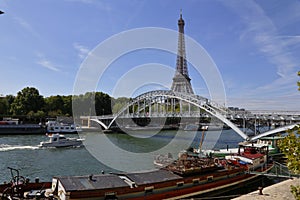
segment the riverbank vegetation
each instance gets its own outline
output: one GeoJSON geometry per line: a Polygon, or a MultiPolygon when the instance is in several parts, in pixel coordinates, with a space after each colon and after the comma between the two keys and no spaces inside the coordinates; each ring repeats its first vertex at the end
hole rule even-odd
{"type": "MultiPolygon", "coordinates": [[[[100,92],[88,92],[84,94],[80,95],[58,95],[47,97],[41,96],[37,88],[31,87],[26,87],[18,92],[16,96],[12,95],[0,96],[0,120],[6,117],[19,118],[23,122],[31,122],[35,123],[44,122],[48,118],[53,118],[59,116],[72,116],[72,106],[73,100],[77,98],[80,101],[75,101],[75,103],[79,103],[81,105],[91,105],[86,103],[91,102],[95,104],[95,109],[96,115],[108,115],[119,110],[129,98],[121,98],[115,99],[111,97],[107,94],[100,92]]],[[[82,115],[89,115],[88,110],[82,110],[82,115]]]]}
{"type": "MultiPolygon", "coordinates": [[[[282,153],[286,156],[287,160],[287,165],[290,171],[295,174],[300,174],[300,125],[296,126],[292,129],[288,131],[288,136],[283,139],[279,144],[279,147],[282,153]]],[[[296,200],[300,200],[300,185],[295,185],[297,186],[292,185],[291,187],[291,191],[294,196],[296,200]]],[[[298,89],[300,92],[300,83],[298,80],[297,85],[298,85],[298,89]]],[[[300,70],[297,75],[300,76],[300,70]]]]}

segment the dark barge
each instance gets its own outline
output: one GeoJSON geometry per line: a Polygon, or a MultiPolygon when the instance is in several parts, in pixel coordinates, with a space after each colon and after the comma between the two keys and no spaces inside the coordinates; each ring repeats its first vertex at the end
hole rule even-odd
{"type": "Polygon", "coordinates": [[[268,171],[272,168],[272,164],[268,164],[267,154],[268,150],[268,146],[258,149],[257,147],[245,146],[246,150],[241,154],[233,156],[228,159],[210,158],[205,158],[195,155],[180,154],[180,157],[169,165],[157,170],[140,172],[124,173],[115,173],[94,175],[82,176],[54,176],[52,180],[51,187],[46,191],[51,191],[51,199],[56,198],[62,200],[89,199],[143,199],[180,199],[198,196],[203,197],[210,196],[214,193],[222,193],[238,187],[257,178],[260,175],[248,173],[252,170],[262,172],[268,171]],[[243,157],[251,160],[251,162],[246,163],[243,157]]]}

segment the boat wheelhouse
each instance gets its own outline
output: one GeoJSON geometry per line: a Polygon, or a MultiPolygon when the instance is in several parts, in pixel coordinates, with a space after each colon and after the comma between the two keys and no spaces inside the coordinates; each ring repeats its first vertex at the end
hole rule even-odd
{"type": "Polygon", "coordinates": [[[242,142],[239,146],[238,153],[236,154],[225,156],[225,159],[235,164],[239,164],[247,169],[251,169],[254,170],[263,166],[268,162],[268,157],[269,149],[268,145],[260,144],[242,144],[242,142]]]}
{"type": "Polygon", "coordinates": [[[67,138],[63,135],[56,133],[58,134],[50,134],[48,135],[49,139],[49,141],[40,142],[40,147],[74,147],[81,146],[83,141],[82,139],[74,138],[67,138]]]}

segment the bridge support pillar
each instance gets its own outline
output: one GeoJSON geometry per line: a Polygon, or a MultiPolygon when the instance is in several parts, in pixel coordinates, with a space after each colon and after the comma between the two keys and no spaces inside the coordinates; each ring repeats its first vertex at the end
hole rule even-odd
{"type": "Polygon", "coordinates": [[[88,116],[88,120],[87,127],[90,128],[91,121],[90,120],[90,116],[88,116]]]}

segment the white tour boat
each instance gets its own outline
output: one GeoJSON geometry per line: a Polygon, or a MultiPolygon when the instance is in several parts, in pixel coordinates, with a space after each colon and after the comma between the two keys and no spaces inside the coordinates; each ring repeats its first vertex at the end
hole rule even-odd
{"type": "Polygon", "coordinates": [[[61,133],[65,134],[70,133],[74,133],[78,132],[82,130],[80,126],[75,124],[64,123],[60,123],[57,121],[47,121],[46,125],[47,129],[47,133],[61,133]]]}
{"type": "Polygon", "coordinates": [[[59,134],[50,134],[49,136],[48,134],[49,140],[49,141],[40,142],[40,147],[74,147],[81,146],[83,141],[83,139],[73,138],[67,138],[63,135],[59,134]]]}

